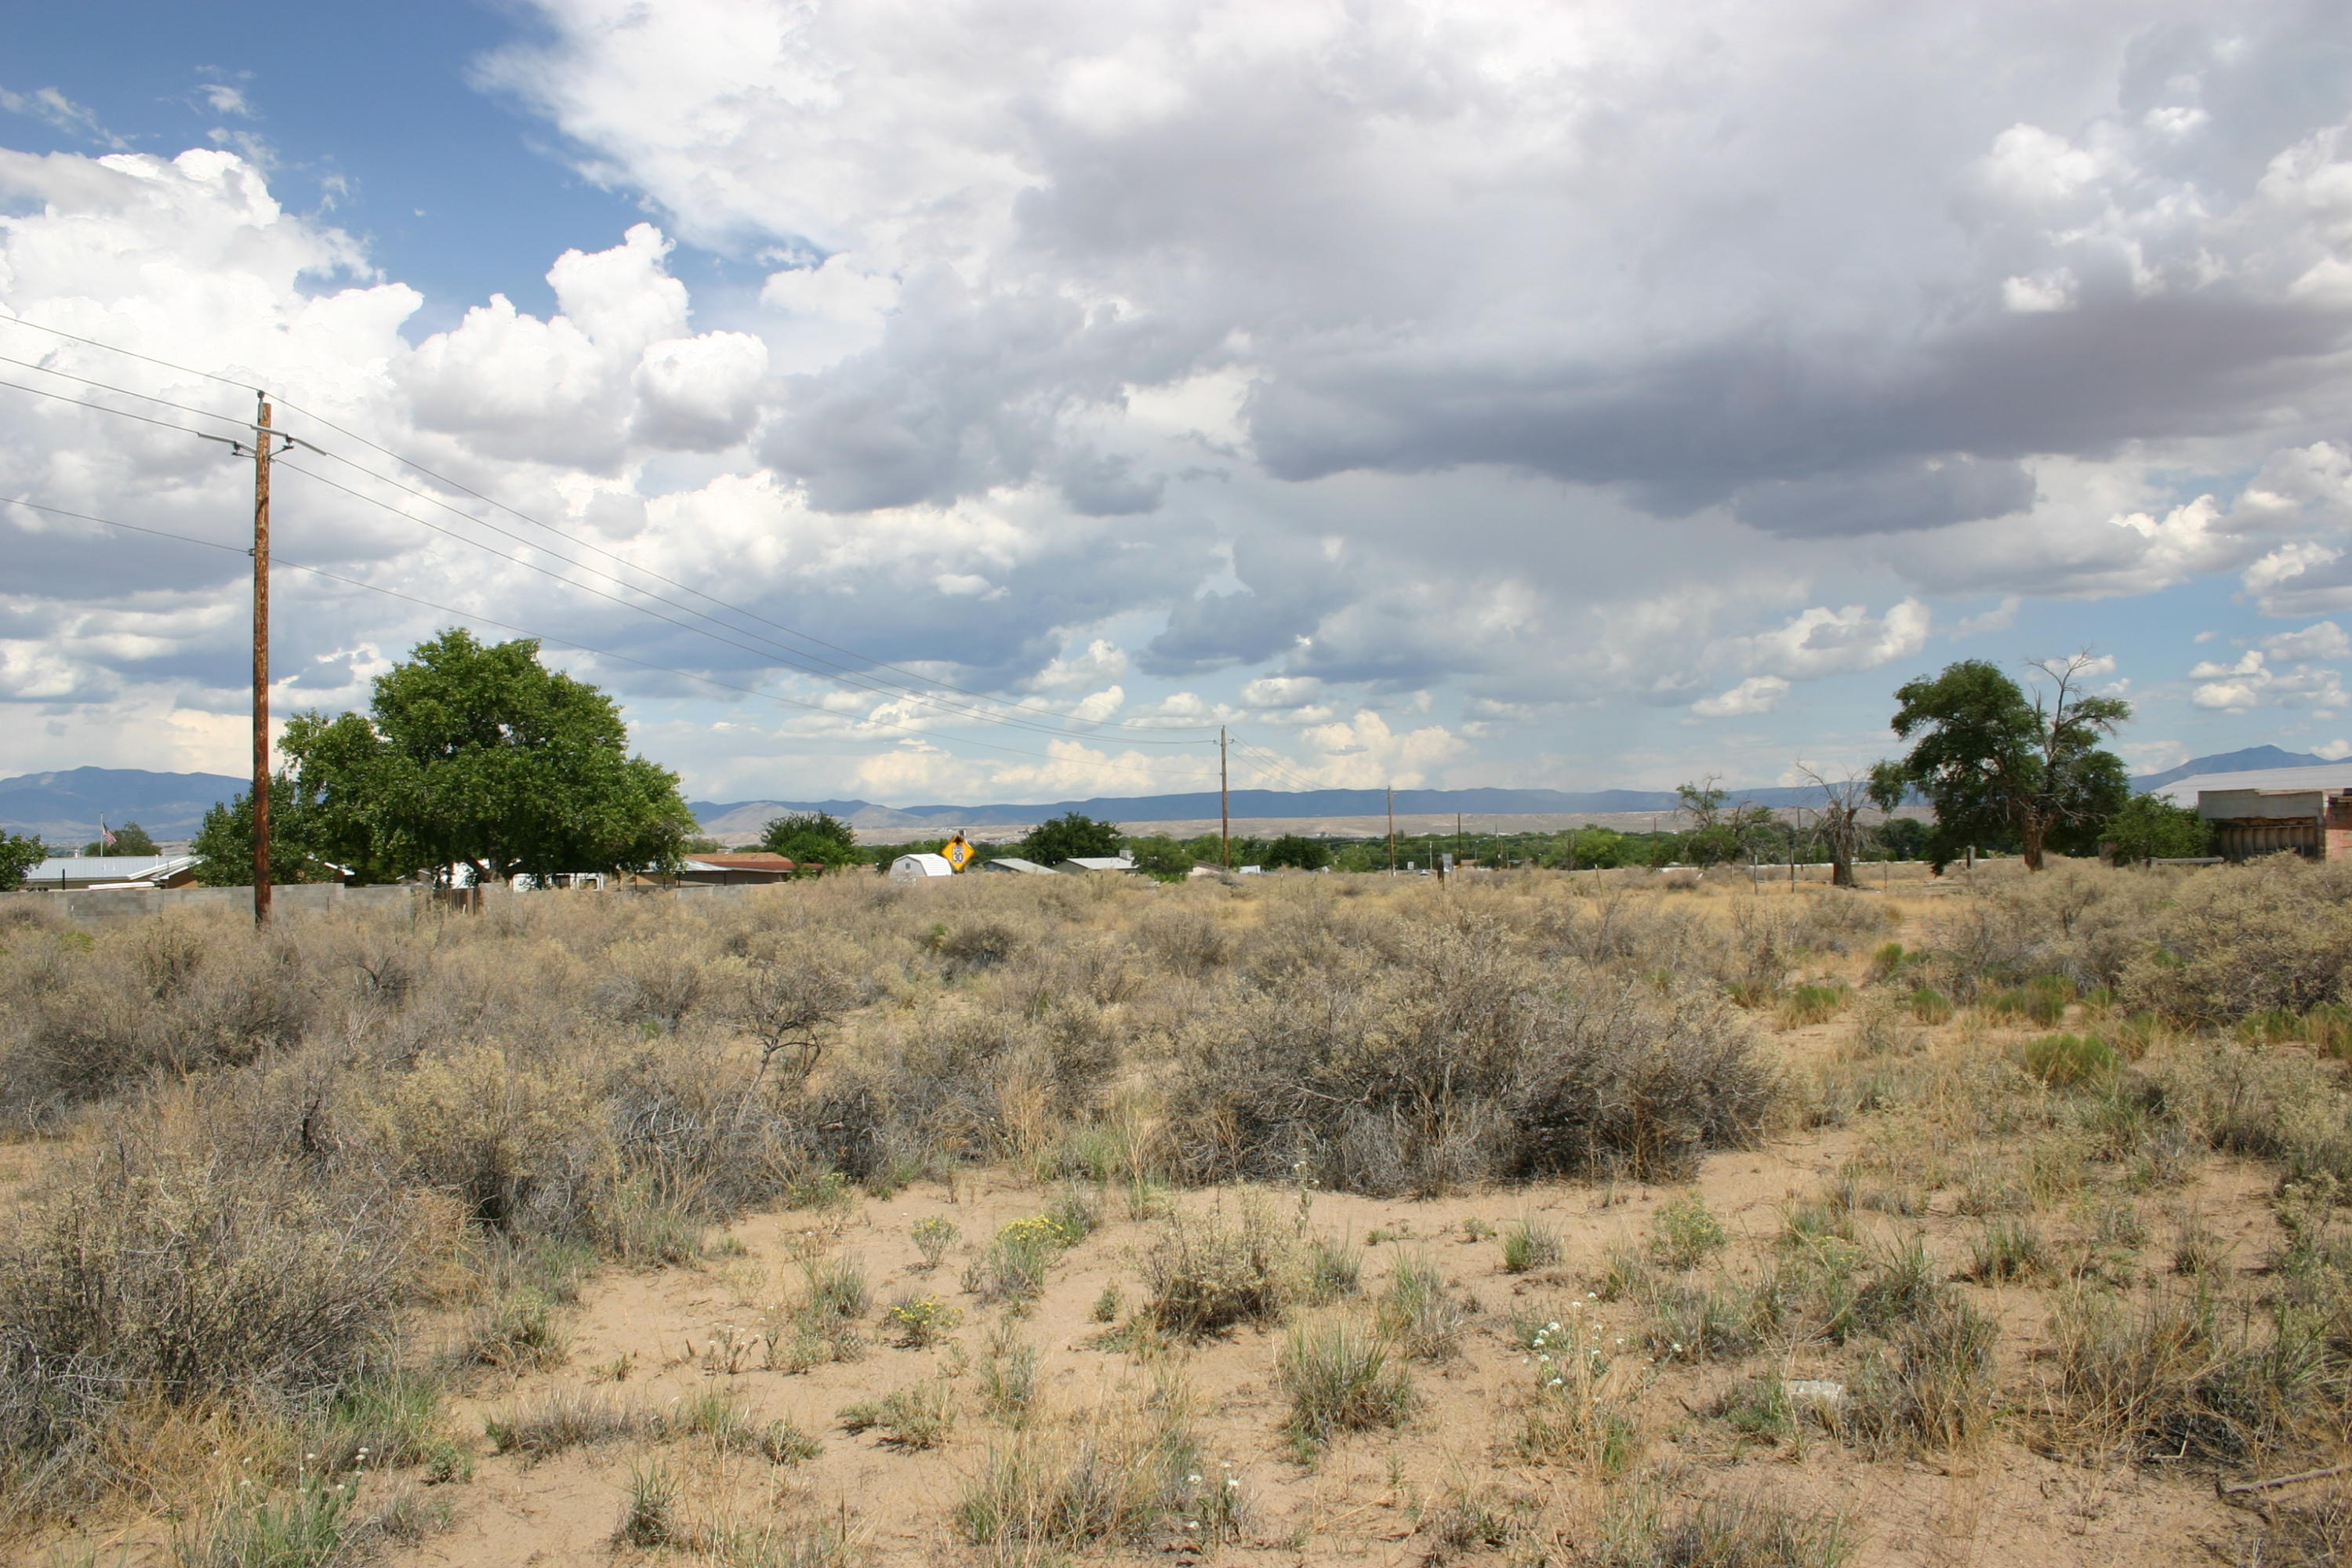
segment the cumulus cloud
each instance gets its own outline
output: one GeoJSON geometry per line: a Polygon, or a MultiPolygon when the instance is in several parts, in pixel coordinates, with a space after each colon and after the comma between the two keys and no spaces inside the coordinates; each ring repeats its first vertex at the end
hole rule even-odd
{"type": "Polygon", "coordinates": [[[1779,676],[1750,677],[1729,690],[1691,704],[1692,711],[1702,718],[1741,717],[1769,712],[1775,710],[1790,689],[1790,681],[1779,676]]]}

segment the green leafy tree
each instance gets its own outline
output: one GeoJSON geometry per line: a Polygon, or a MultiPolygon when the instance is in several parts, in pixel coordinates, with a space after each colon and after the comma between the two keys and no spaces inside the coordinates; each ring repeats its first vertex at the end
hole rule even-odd
{"type": "Polygon", "coordinates": [[[1184,843],[1161,836],[1133,840],[1128,847],[1132,851],[1136,866],[1142,873],[1161,881],[1172,882],[1186,879],[1196,862],[1195,854],[1184,843]]]}
{"type": "Polygon", "coordinates": [[[2094,845],[2100,826],[2120,810],[2128,796],[2127,775],[2121,761],[2098,744],[2131,716],[2127,702],[2081,691],[2092,658],[2087,653],[2032,665],[2053,683],[2054,692],[2028,697],[2016,682],[1988,660],[1952,663],[1936,679],[1920,678],[1898,689],[1893,728],[1900,738],[1917,739],[1902,763],[1904,774],[1927,795],[1937,813],[1930,856],[1941,866],[1968,845],[1997,842],[2013,834],[2028,868],[2042,869],[2046,849],[2081,853],[2094,845]]]}
{"type": "Polygon", "coordinates": [[[1580,869],[1612,868],[1636,863],[1640,851],[1634,840],[1623,834],[1603,827],[1589,826],[1562,833],[1543,858],[1545,864],[1557,868],[1580,869]]]}
{"type": "Polygon", "coordinates": [[[111,831],[111,844],[104,838],[91,841],[84,846],[81,853],[86,856],[114,856],[148,857],[158,856],[161,852],[150,835],[135,822],[127,822],[111,831]]]}
{"type": "Polygon", "coordinates": [[[37,836],[17,836],[0,830],[0,890],[15,890],[22,887],[27,873],[47,857],[49,852],[43,840],[37,836]]]}
{"type": "Polygon", "coordinates": [[[759,847],[793,860],[796,864],[852,865],[863,860],[854,827],[823,810],[791,814],[767,822],[759,847]]]}
{"type": "Polygon", "coordinates": [[[1331,857],[1328,847],[1318,839],[1297,835],[1284,835],[1276,838],[1266,848],[1263,863],[1266,868],[1294,868],[1312,871],[1320,869],[1330,864],[1331,857]]]}
{"type": "MultiPolygon", "coordinates": [[[[247,886],[253,881],[253,835],[250,791],[209,808],[189,847],[196,858],[195,881],[204,886],[247,886]]],[[[274,884],[312,883],[334,879],[340,872],[307,849],[307,813],[294,780],[286,773],[274,773],[271,785],[271,879],[274,884]]]]}
{"type": "Polygon", "coordinates": [[[1075,811],[1034,826],[1021,840],[1021,857],[1048,867],[1074,858],[1117,857],[1125,839],[1114,825],[1098,822],[1075,811]]]}
{"type": "Polygon", "coordinates": [[[2154,794],[2134,795],[2105,826],[2100,837],[2113,845],[2116,859],[2126,861],[2200,858],[2213,854],[2214,828],[2192,808],[2177,805],[2154,794]]]}
{"type": "Polygon", "coordinates": [[[374,681],[369,713],[297,714],[279,746],[292,764],[288,790],[272,792],[273,877],[277,844],[282,837],[311,856],[352,868],[360,880],[385,880],[465,864],[480,882],[578,870],[670,868],[695,826],[671,773],[627,752],[625,728],[613,701],[593,687],[542,667],[531,638],[486,646],[460,628],[445,632],[374,681]]]}

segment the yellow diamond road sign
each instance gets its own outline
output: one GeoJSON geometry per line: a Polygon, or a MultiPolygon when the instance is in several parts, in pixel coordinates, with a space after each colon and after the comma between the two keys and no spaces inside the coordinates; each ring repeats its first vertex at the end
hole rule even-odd
{"type": "Polygon", "coordinates": [[[948,862],[953,870],[961,872],[971,859],[974,853],[971,847],[960,833],[941,847],[940,853],[948,862]]]}

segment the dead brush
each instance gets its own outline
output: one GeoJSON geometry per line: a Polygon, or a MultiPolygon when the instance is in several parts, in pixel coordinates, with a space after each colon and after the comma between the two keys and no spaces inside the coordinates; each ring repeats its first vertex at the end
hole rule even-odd
{"type": "Polygon", "coordinates": [[[1177,1213],[1165,1221],[1140,1262],[1145,1293],[1139,1315],[1159,1331],[1179,1338],[1200,1339],[1244,1323],[1271,1324],[1280,1321],[1301,1286],[1301,1264],[1296,1235],[1276,1221],[1269,1205],[1256,1195],[1245,1195],[1230,1213],[1220,1204],[1204,1212],[1177,1213]]]}

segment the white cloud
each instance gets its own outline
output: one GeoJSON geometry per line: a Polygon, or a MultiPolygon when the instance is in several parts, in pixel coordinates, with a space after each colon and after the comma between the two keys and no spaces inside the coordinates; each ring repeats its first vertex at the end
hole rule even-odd
{"type": "Polygon", "coordinates": [[[2294,632],[2278,634],[2263,639],[2263,647],[2272,655],[2285,660],[2340,658],[2352,654],[2352,639],[2334,621],[2321,621],[2294,632]]]}
{"type": "Polygon", "coordinates": [[[2316,744],[2310,748],[2312,753],[2330,761],[2340,761],[2352,756],[2352,741],[2337,739],[2316,744]]]}
{"type": "Polygon", "coordinates": [[[1864,605],[1853,605],[1836,610],[1817,606],[1804,611],[1778,629],[1740,639],[1737,645],[1745,664],[1801,679],[1833,673],[1872,669],[1917,653],[1927,645],[1932,616],[1928,607],[1917,599],[1906,599],[1890,607],[1883,616],[1873,616],[1864,605]]]}
{"type": "Polygon", "coordinates": [[[1732,689],[1691,704],[1693,713],[1704,718],[1740,717],[1769,712],[1775,710],[1790,689],[1790,681],[1778,676],[1749,677],[1732,689]]]}

